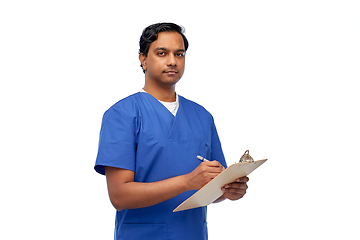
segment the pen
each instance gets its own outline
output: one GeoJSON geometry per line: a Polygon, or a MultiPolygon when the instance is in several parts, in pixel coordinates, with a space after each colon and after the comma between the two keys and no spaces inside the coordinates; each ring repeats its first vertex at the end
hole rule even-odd
{"type": "Polygon", "coordinates": [[[199,155],[198,154],[197,158],[202,161],[210,161],[208,160],[203,157],[199,155]]]}

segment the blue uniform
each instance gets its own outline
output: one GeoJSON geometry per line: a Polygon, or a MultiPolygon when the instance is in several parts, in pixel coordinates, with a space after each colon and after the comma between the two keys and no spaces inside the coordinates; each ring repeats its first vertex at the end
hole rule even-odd
{"type": "MultiPolygon", "coordinates": [[[[189,173],[195,169],[200,163],[196,155],[200,155],[208,159],[219,161],[223,166],[227,167],[212,116],[201,106],[180,96],[179,96],[179,108],[176,116],[172,115],[160,102],[148,93],[139,92],[121,100],[105,112],[102,123],[98,152],[95,169],[99,174],[105,174],[104,166],[108,166],[130,170],[135,172],[135,182],[153,182],[189,173]]],[[[134,240],[145,239],[168,240],[207,240],[206,206],[198,208],[174,213],[171,211],[196,191],[188,191],[166,201],[150,207],[117,211],[115,226],[115,240],[134,240]]]]}

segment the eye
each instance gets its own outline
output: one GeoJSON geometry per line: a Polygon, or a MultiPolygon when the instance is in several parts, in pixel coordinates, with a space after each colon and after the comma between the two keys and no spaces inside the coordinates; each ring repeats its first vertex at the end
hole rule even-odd
{"type": "Polygon", "coordinates": [[[183,52],[175,54],[179,57],[184,57],[185,53],[183,52]]]}
{"type": "Polygon", "coordinates": [[[165,56],[167,54],[164,52],[158,52],[158,55],[161,56],[165,56]]]}

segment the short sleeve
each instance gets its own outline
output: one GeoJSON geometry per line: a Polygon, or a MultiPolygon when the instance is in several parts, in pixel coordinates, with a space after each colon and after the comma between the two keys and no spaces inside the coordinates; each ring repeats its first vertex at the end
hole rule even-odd
{"type": "Polygon", "coordinates": [[[105,166],[127,169],[128,170],[135,171],[135,161],[136,141],[137,123],[138,117],[136,113],[136,104],[128,101],[120,101],[105,112],[102,122],[99,141],[98,152],[94,169],[97,172],[104,175],[105,173],[105,166]]]}

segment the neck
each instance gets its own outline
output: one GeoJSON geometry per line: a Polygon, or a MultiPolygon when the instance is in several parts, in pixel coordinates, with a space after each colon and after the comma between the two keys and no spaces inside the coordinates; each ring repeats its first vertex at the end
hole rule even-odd
{"type": "Polygon", "coordinates": [[[146,83],[143,89],[148,93],[157,99],[161,101],[168,102],[175,102],[176,100],[176,98],[175,85],[168,88],[157,88],[150,86],[147,84],[146,83]]]}

